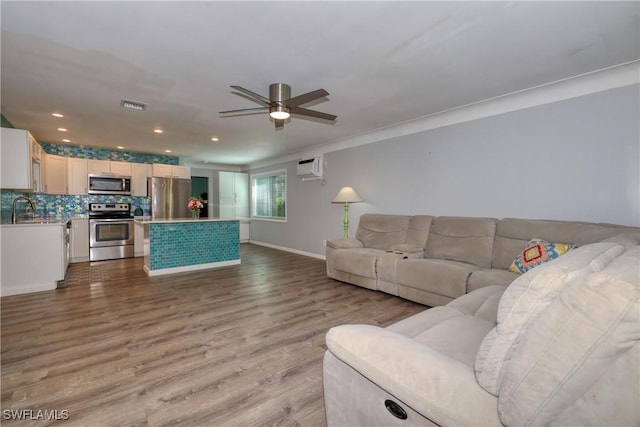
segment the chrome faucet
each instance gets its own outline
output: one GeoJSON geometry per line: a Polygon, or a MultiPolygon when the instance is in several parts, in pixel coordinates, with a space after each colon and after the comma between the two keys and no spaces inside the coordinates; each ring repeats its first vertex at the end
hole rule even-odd
{"type": "Polygon", "coordinates": [[[24,196],[19,196],[14,199],[13,202],[12,220],[12,224],[16,224],[17,222],[16,206],[18,201],[21,200],[25,201],[29,206],[30,209],[35,212],[36,207],[35,206],[35,202],[32,200],[24,196]]]}

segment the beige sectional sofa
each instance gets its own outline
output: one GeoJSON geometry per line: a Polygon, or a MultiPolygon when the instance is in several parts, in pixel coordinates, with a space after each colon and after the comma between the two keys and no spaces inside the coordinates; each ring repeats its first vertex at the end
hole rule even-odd
{"type": "MultiPolygon", "coordinates": [[[[327,333],[323,372],[327,426],[640,426],[640,231],[602,225],[545,221],[432,218],[427,240],[422,246],[426,257],[437,255],[442,258],[420,258],[419,241],[409,239],[406,232],[404,243],[396,243],[403,234],[401,224],[409,231],[415,216],[385,222],[382,216],[364,217],[355,239],[331,245],[327,258],[329,275],[367,287],[407,296],[431,305],[448,304],[431,308],[385,328],[369,325],[341,325],[333,328],[327,333]],[[532,236],[575,243],[578,247],[521,275],[511,275],[504,268],[532,236]],[[392,237],[397,250],[387,253],[383,236],[392,237]],[[474,244],[474,250],[452,247],[454,242],[474,244]],[[377,246],[357,248],[356,241],[377,246]],[[376,268],[389,269],[393,263],[394,274],[376,268]],[[355,260],[350,270],[346,258],[355,260]],[[354,256],[340,257],[341,250],[354,256]]],[[[420,217],[415,236],[425,234],[427,219],[420,217]]]]}
{"type": "Polygon", "coordinates": [[[631,228],[607,224],[544,220],[477,218],[467,217],[439,217],[424,215],[409,216],[374,214],[361,215],[355,238],[328,240],[326,250],[327,275],[331,278],[398,296],[430,306],[444,305],[456,298],[474,290],[490,285],[507,285],[517,278],[517,274],[510,272],[508,268],[518,254],[531,239],[538,238],[557,243],[565,243],[580,246],[602,240],[631,228]]]}

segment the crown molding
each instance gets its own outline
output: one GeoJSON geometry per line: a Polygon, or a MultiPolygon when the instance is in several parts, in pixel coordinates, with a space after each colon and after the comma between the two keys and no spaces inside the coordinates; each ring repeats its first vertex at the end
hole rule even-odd
{"type": "Polygon", "coordinates": [[[438,128],[552,103],[640,83],[640,60],[626,63],[526,89],[499,96],[379,129],[326,144],[316,146],[287,155],[250,164],[248,169],[255,169],[299,159],[313,157],[332,152],[438,128]]]}

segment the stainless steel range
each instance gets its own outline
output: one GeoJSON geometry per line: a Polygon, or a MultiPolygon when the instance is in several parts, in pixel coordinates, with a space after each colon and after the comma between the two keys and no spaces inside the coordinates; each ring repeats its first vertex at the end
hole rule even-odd
{"type": "Polygon", "coordinates": [[[118,203],[114,204],[102,203],[89,203],[89,235],[90,261],[95,261],[112,259],[129,258],[134,257],[134,234],[133,217],[130,211],[130,204],[126,203],[118,203]]]}

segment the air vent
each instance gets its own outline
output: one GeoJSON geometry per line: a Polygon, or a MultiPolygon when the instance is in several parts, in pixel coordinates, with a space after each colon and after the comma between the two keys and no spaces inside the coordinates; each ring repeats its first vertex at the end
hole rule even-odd
{"type": "Polygon", "coordinates": [[[147,107],[147,104],[140,102],[122,99],[121,102],[121,106],[127,108],[141,111],[145,111],[147,107]]]}

